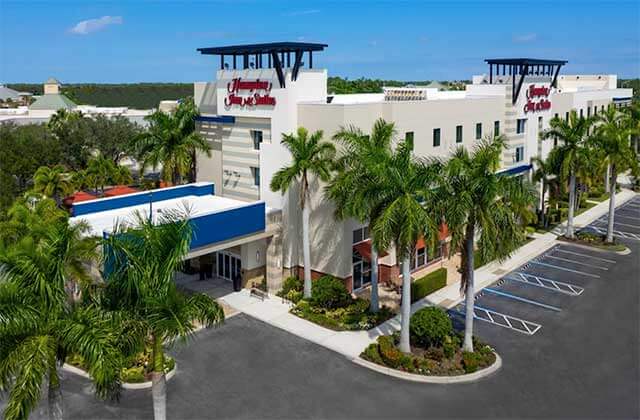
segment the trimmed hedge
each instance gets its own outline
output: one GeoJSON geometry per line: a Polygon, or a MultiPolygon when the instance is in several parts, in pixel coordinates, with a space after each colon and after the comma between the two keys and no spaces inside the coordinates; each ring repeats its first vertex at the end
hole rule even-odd
{"type": "Polygon", "coordinates": [[[442,347],[446,337],[453,334],[453,330],[452,321],[444,310],[438,307],[426,307],[419,310],[411,316],[410,325],[410,331],[413,342],[427,348],[430,346],[442,347]]]}
{"type": "Polygon", "coordinates": [[[447,272],[446,268],[440,268],[411,283],[411,293],[412,303],[417,301],[443,287],[446,285],[447,277],[447,272]]]}

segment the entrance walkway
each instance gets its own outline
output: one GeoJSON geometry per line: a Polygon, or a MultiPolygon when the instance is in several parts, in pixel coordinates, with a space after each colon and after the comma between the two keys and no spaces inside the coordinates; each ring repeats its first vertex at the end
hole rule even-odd
{"type": "Polygon", "coordinates": [[[193,292],[203,293],[215,299],[223,308],[226,318],[238,312],[223,300],[221,298],[233,292],[232,282],[216,276],[208,279],[200,280],[200,276],[199,273],[193,274],[188,274],[181,272],[177,272],[175,280],[178,287],[193,292]]]}
{"type": "MultiPolygon", "coordinates": [[[[336,332],[302,319],[289,313],[291,307],[280,298],[273,295],[263,301],[249,296],[249,290],[245,290],[224,296],[221,300],[233,308],[265,322],[342,354],[351,359],[358,356],[366,347],[380,336],[390,334],[400,329],[400,316],[395,317],[377,327],[367,331],[346,331],[336,332]]],[[[564,232],[562,226],[566,229],[565,223],[557,230],[537,237],[517,250],[511,257],[502,263],[496,262],[490,263],[475,271],[475,289],[476,293],[493,283],[506,274],[553,247],[557,243],[556,236],[564,232]]],[[[412,305],[411,314],[424,307],[436,305],[449,309],[460,303],[464,299],[460,292],[460,283],[457,281],[435,292],[412,305]]],[[[577,228],[586,226],[608,212],[608,199],[574,218],[574,223],[577,228]]],[[[633,191],[624,190],[616,195],[616,201],[620,205],[636,196],[633,191]]]]}

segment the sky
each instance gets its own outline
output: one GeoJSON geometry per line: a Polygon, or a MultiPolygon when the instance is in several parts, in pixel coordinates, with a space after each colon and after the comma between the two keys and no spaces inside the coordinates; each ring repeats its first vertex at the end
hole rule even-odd
{"type": "Polygon", "coordinates": [[[195,48],[262,42],[288,41],[321,42],[330,45],[325,51],[314,56],[314,66],[327,68],[330,76],[358,77],[404,80],[445,80],[470,79],[472,75],[486,72],[485,58],[525,57],[569,60],[562,73],[612,73],[624,78],[640,77],[640,1],[547,1],[539,0],[488,2],[472,1],[269,1],[67,1],[63,0],[27,1],[0,0],[0,83],[32,82],[40,83],[51,76],[64,83],[187,82],[212,80],[219,63],[217,58],[200,55],[195,48]]]}

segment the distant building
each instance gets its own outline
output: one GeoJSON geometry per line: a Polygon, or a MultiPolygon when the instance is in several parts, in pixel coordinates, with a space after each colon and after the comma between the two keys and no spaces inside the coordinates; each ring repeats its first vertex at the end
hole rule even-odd
{"type": "Polygon", "coordinates": [[[32,94],[28,92],[19,92],[10,88],[9,88],[4,85],[0,85],[0,101],[4,107],[14,107],[28,104],[32,94]]]}
{"type": "MultiPolygon", "coordinates": [[[[40,96],[35,97],[35,101],[30,106],[28,98],[24,99],[21,106],[4,109],[0,108],[0,123],[7,122],[11,122],[19,124],[46,123],[52,115],[61,109],[72,111],[77,111],[87,116],[104,115],[109,117],[114,116],[123,116],[131,121],[143,125],[147,124],[144,118],[152,112],[152,110],[134,110],[127,107],[100,107],[89,105],[78,105],[61,92],[61,84],[56,78],[49,78],[44,82],[43,87],[44,94],[40,96]]],[[[30,94],[21,93],[5,87],[1,85],[0,90],[0,98],[4,95],[21,97],[30,96],[30,94]]]]}

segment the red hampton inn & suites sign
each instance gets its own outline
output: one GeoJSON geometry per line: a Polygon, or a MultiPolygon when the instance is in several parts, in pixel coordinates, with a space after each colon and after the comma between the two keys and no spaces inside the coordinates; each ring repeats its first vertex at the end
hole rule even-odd
{"type": "Polygon", "coordinates": [[[551,106],[551,102],[547,99],[551,91],[551,88],[546,86],[536,86],[532,84],[529,87],[526,92],[527,102],[524,107],[524,113],[530,112],[550,110],[551,106]]]}
{"type": "Polygon", "coordinates": [[[233,78],[227,85],[227,97],[223,100],[226,107],[234,105],[253,107],[256,106],[275,106],[276,102],[276,98],[269,95],[272,87],[272,83],[268,81],[261,81],[260,79],[252,80],[243,80],[240,78],[233,78]],[[241,91],[247,91],[247,96],[240,96],[241,91]]]}

